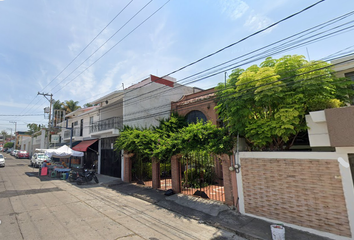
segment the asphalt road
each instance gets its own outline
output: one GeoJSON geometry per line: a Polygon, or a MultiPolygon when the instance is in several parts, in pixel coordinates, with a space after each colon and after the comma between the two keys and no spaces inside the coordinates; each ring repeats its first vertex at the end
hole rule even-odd
{"type": "Polygon", "coordinates": [[[213,239],[217,240],[228,239],[243,239],[230,232],[199,223],[195,220],[191,219],[157,206],[153,204],[112,190],[96,184],[81,186],[62,180],[37,177],[38,169],[30,168],[28,159],[16,159],[5,153],[6,158],[6,167],[0,169],[0,239],[8,240],[27,239],[66,239],[90,239],[94,240],[103,239],[130,239],[134,240],[143,239],[155,240],[170,239],[213,239]]]}

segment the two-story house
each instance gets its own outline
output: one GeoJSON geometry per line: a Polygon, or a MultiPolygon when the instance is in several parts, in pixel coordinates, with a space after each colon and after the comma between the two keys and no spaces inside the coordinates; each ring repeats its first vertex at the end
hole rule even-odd
{"type": "Polygon", "coordinates": [[[98,106],[92,106],[94,107],[81,108],[65,115],[66,120],[58,124],[61,130],[60,134],[61,142],[54,147],[57,147],[64,144],[70,146],[75,150],[84,152],[84,156],[81,162],[81,159],[75,159],[73,163],[90,168],[95,163],[97,168],[98,158],[98,140],[90,136],[90,124],[98,119],[97,112],[98,106]]]}
{"type": "Polygon", "coordinates": [[[190,94],[201,90],[178,84],[174,78],[170,77],[161,78],[151,75],[147,78],[123,90],[115,91],[90,103],[99,107],[95,110],[97,118],[89,125],[89,134],[92,139],[98,139],[98,150],[99,154],[98,159],[99,163],[98,168],[100,174],[123,178],[123,171],[124,167],[122,161],[122,154],[114,151],[114,144],[116,139],[119,135],[119,129],[126,125],[134,127],[149,127],[158,125],[159,119],[168,118],[171,112],[171,102],[179,100],[182,96],[190,94]]]}

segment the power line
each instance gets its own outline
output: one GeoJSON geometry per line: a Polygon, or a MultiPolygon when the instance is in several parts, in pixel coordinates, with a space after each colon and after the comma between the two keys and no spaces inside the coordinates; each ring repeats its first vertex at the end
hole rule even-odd
{"type": "MultiPolygon", "coordinates": [[[[258,89],[265,86],[270,85],[292,78],[297,77],[321,70],[327,69],[336,65],[344,64],[354,60],[353,58],[335,64],[331,64],[327,66],[314,69],[309,71],[298,74],[294,74],[293,76],[280,79],[257,86],[244,89],[241,91],[241,95],[236,98],[240,98],[247,95],[254,94],[254,92],[251,93],[248,91],[258,89]]],[[[142,110],[142,111],[124,115],[123,123],[132,122],[151,118],[156,117],[167,114],[171,112],[170,108],[166,110],[152,113],[145,115],[136,117],[126,118],[127,116],[131,116],[139,114],[143,111],[145,112],[149,112],[152,110],[156,110],[160,108],[164,108],[169,107],[171,103],[166,104],[156,107],[142,110]]],[[[306,78],[299,79],[291,82],[284,82],[278,85],[273,86],[268,88],[262,91],[266,91],[280,86],[290,86],[290,85],[319,78],[320,77],[329,75],[326,73],[306,78]]],[[[238,93],[233,93],[222,96],[225,100],[225,96],[229,98],[226,99],[234,99],[233,96],[238,93]]],[[[250,82],[244,84],[250,84],[250,83],[266,79],[273,76],[268,76],[263,78],[257,79],[250,82]]],[[[188,108],[191,106],[180,106],[179,109],[188,108]]],[[[199,104],[205,101],[209,101],[208,99],[204,100],[198,101],[199,104]]],[[[218,91],[221,93],[225,88],[218,91]]],[[[85,128],[91,126],[84,126],[85,128]]],[[[303,67],[308,67],[307,65],[303,67]]],[[[323,79],[319,81],[324,81],[323,79]]],[[[241,86],[242,84],[238,85],[241,86]]]]}
{"type": "MultiPolygon", "coordinates": [[[[286,20],[300,13],[309,9],[323,1],[320,1],[302,10],[287,17],[271,25],[246,37],[217,51],[211,54],[207,55],[207,56],[196,61],[192,63],[187,65],[184,67],[174,71],[171,73],[174,73],[183,69],[194,64],[203,60],[224,50],[251,37],[274,26],[280,23],[281,22],[286,20]]],[[[77,78],[79,76],[78,74],[77,78]]],[[[84,70],[85,71],[87,68],[84,70]]],[[[195,82],[197,81],[192,81],[195,82]]],[[[66,86],[68,83],[65,85],[66,86]]],[[[90,66],[92,66],[91,64],[90,66]]],[[[214,75],[216,75],[215,73],[214,75]]]]}
{"type": "MultiPolygon", "coordinates": [[[[86,46],[70,61],[53,79],[42,89],[43,92],[45,88],[46,88],[56,79],[75,61],[92,43],[96,40],[99,35],[101,35],[104,30],[120,15],[133,1],[133,0],[130,1],[129,3],[124,6],[122,10],[117,13],[111,21],[102,29],[101,30],[86,46]]],[[[27,107],[31,104],[38,95],[36,95],[31,101],[28,105],[23,111],[25,111],[27,107]]]]}
{"type": "MultiPolygon", "coordinates": [[[[301,10],[274,23],[256,32],[245,37],[240,40],[229,45],[221,49],[217,50],[217,51],[197,60],[178,69],[162,77],[161,78],[161,79],[165,77],[173,74],[184,69],[204,60],[227,49],[248,39],[249,38],[267,30],[272,27],[277,25],[282,22],[287,20],[305,11],[306,11],[320,3],[325,1],[326,0],[321,0],[301,10]]],[[[65,85],[56,92],[58,92],[59,91],[69,83],[75,79],[94,64],[102,57],[107,53],[120,42],[120,41],[116,44],[105,53],[93,63],[73,79],[71,80],[65,85]]],[[[169,1],[164,4],[164,5],[151,15],[128,34],[128,35],[133,31],[140,26],[148,19],[158,11],[165,5],[169,2],[169,1]]],[[[126,35],[122,40],[127,37],[126,35]]]]}
{"type": "MultiPolygon", "coordinates": [[[[174,88],[166,87],[167,86],[163,86],[161,87],[144,93],[139,95],[139,99],[136,101],[131,101],[137,98],[134,97],[126,100],[125,99],[125,104],[131,105],[141,101],[147,100],[156,97],[156,94],[160,94],[161,94],[165,92],[174,90],[174,88]],[[142,98],[143,95],[148,95],[146,98],[142,98]],[[151,96],[153,92],[157,93],[151,96]],[[163,89],[168,89],[165,91],[161,90],[163,89]]],[[[268,50],[262,53],[264,55],[257,56],[256,55],[257,59],[251,59],[255,57],[247,58],[253,60],[246,62],[242,62],[240,61],[241,64],[237,65],[233,65],[235,64],[225,66],[229,68],[227,69],[224,68],[216,70],[219,72],[215,72],[212,74],[208,74],[210,75],[200,77],[192,81],[190,81],[186,84],[189,84],[193,82],[201,81],[202,80],[233,69],[252,62],[256,60],[262,59],[266,56],[270,54],[270,50],[268,50]]],[[[282,49],[278,47],[272,48],[278,51],[275,53],[277,53],[296,47],[298,47],[305,44],[306,43],[310,43],[310,41],[306,41],[308,42],[303,43],[293,46],[288,47],[286,44],[286,48],[282,49]]],[[[179,81],[182,81],[189,78],[190,77],[187,77],[179,81]]],[[[315,34],[311,36],[317,36],[320,34],[315,33],[315,34]]],[[[285,39],[275,42],[278,43],[284,40],[285,39]]],[[[318,40],[322,37],[319,37],[314,40],[318,40]]],[[[198,74],[194,74],[191,76],[195,76],[198,74]]],[[[199,73],[203,73],[206,71],[203,71],[199,73]]],[[[183,88],[184,85],[179,86],[183,88]]],[[[267,46],[270,46],[274,44],[271,44],[267,46]]],[[[264,47],[263,47],[259,49],[264,49],[264,47]]],[[[110,98],[106,99],[110,101],[110,98]]],[[[296,35],[292,35],[291,37],[295,36],[296,35]]],[[[256,51],[251,51],[254,52],[259,50],[254,50],[256,51]]],[[[247,54],[246,54],[242,56],[249,55],[247,54]]],[[[209,69],[213,69],[214,67],[213,68],[209,68],[209,69]]],[[[324,36],[328,36],[328,33],[327,35],[324,36]]],[[[219,65],[216,66],[220,66],[220,63],[219,65]]],[[[353,13],[352,11],[351,14],[353,13]]],[[[301,32],[302,33],[305,31],[301,32]]],[[[289,38],[284,38],[287,39],[289,38]]],[[[234,58],[237,59],[239,58],[234,58]]]]}
{"type": "MultiPolygon", "coordinates": [[[[127,21],[113,34],[102,44],[91,54],[78,66],[63,79],[55,86],[51,89],[53,90],[61,83],[65,80],[70,76],[79,68],[86,62],[97,52],[105,45],[106,45],[109,40],[110,40],[122,29],[132,20],[149,5],[152,1],[153,0],[151,0],[146,4],[138,11],[127,21]]],[[[86,69],[73,79],[63,86],[65,86],[72,81],[82,74],[82,73],[88,69],[87,67],[86,69]]],[[[56,93],[62,89],[63,87],[61,89],[56,92],[56,93]]],[[[111,50],[110,48],[109,52],[111,50]]],[[[94,62],[95,63],[97,60],[94,62]]],[[[115,44],[114,46],[116,46],[115,44]]]]}

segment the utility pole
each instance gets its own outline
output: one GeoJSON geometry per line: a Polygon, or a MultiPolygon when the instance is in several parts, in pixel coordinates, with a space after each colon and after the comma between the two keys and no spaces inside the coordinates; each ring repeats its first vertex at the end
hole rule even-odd
{"type": "Polygon", "coordinates": [[[13,121],[9,121],[9,123],[14,123],[15,125],[15,138],[14,149],[16,149],[17,141],[16,130],[17,126],[17,122],[13,121]]]}
{"type": "Polygon", "coordinates": [[[52,98],[53,94],[43,93],[38,92],[37,96],[38,95],[42,95],[43,96],[49,101],[50,105],[49,114],[48,129],[48,143],[47,148],[49,148],[50,142],[50,136],[51,120],[51,116],[52,102],[52,98]],[[47,97],[47,96],[51,98],[49,100],[47,97]]]}
{"type": "Polygon", "coordinates": [[[16,133],[17,123],[18,122],[13,121],[9,121],[9,123],[14,123],[15,125],[15,131],[16,133]]]}

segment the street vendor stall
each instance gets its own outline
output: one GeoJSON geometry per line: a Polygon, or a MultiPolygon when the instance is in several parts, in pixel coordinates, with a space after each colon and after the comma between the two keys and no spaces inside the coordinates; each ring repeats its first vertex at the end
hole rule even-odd
{"type": "MultiPolygon", "coordinates": [[[[44,175],[50,174],[53,178],[61,174],[65,174],[70,172],[71,168],[71,157],[81,157],[85,154],[84,153],[77,151],[72,150],[71,148],[66,145],[63,145],[63,146],[57,149],[39,149],[43,152],[49,157],[52,158],[70,158],[69,167],[63,162],[62,164],[60,163],[54,163],[50,164],[44,163],[40,168],[40,172],[43,173],[48,173],[44,175]]],[[[45,174],[40,174],[43,175],[45,174]]]]}

